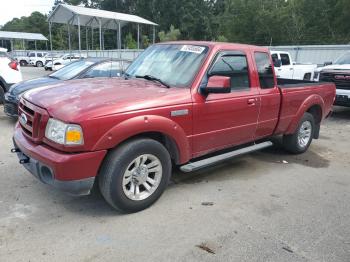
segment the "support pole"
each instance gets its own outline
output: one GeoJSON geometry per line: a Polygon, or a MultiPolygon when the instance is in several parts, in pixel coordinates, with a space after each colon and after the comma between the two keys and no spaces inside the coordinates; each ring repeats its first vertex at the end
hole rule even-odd
{"type": "Polygon", "coordinates": [[[35,52],[37,49],[37,44],[36,40],[34,41],[35,45],[35,52]]]}
{"type": "Polygon", "coordinates": [[[140,49],[140,26],[141,25],[137,24],[137,49],[140,49]]]}
{"type": "Polygon", "coordinates": [[[119,56],[120,60],[122,58],[121,51],[121,25],[119,20],[118,25],[118,42],[119,56]]]}
{"type": "Polygon", "coordinates": [[[94,48],[93,43],[94,45],[94,29],[92,25],[91,27],[91,50],[95,49],[94,48]]]}
{"type": "Polygon", "coordinates": [[[69,51],[69,55],[71,55],[71,41],[70,28],[70,24],[69,23],[67,24],[68,30],[68,39],[69,51]]]}
{"type": "Polygon", "coordinates": [[[52,45],[53,47],[52,42],[52,31],[51,30],[52,24],[53,23],[49,22],[49,31],[50,45],[50,49],[52,54],[52,48],[53,50],[52,45]]]}
{"type": "Polygon", "coordinates": [[[88,41],[88,27],[87,26],[85,27],[86,31],[86,50],[88,53],[89,48],[88,41]]]}
{"type": "Polygon", "coordinates": [[[119,21],[118,24],[118,49],[121,49],[121,25],[119,21]]]}
{"type": "Polygon", "coordinates": [[[11,52],[13,52],[13,40],[11,38],[10,42],[11,48],[11,52]]]}
{"type": "Polygon", "coordinates": [[[155,26],[153,26],[153,45],[155,42],[155,26]]]}
{"type": "Polygon", "coordinates": [[[99,38],[100,42],[100,50],[102,50],[102,26],[100,18],[99,21],[99,36],[100,40],[99,38]]]}
{"type": "Polygon", "coordinates": [[[78,38],[79,52],[79,56],[81,59],[81,38],[80,23],[80,19],[78,14],[77,18],[78,26],[78,38]]]}

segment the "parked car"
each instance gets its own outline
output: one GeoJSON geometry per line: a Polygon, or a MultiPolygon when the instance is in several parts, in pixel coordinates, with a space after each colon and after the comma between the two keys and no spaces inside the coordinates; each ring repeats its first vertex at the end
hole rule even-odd
{"type": "Polygon", "coordinates": [[[346,52],[334,61],[335,62],[329,61],[325,62],[323,66],[316,68],[314,74],[314,81],[319,81],[320,73],[321,71],[334,70],[350,70],[350,52],[346,52]]]}
{"type": "Polygon", "coordinates": [[[282,135],[284,148],[294,154],[305,153],[314,138],[319,138],[321,121],[330,113],[335,95],[335,85],[331,83],[314,83],[309,81],[285,79],[276,79],[271,57],[268,48],[237,44],[187,41],[157,44],[150,47],[137,57],[126,71],[125,78],[95,79],[83,79],[60,83],[26,92],[21,98],[19,108],[19,119],[14,132],[14,149],[24,167],[41,181],[72,194],[88,195],[96,180],[104,198],[112,207],[125,212],[137,212],[150,206],[161,196],[169,181],[174,165],[180,166],[181,171],[189,172],[215,164],[235,156],[272,146],[271,137],[282,135]]]}
{"type": "Polygon", "coordinates": [[[5,96],[4,110],[5,114],[11,117],[18,117],[18,107],[20,96],[26,91],[44,86],[55,84],[68,80],[86,78],[109,77],[120,77],[123,73],[123,66],[127,66],[128,61],[122,61],[113,59],[99,58],[91,58],[72,62],[63,68],[49,75],[39,78],[24,81],[12,86],[9,91],[5,96]]]}
{"type": "Polygon", "coordinates": [[[290,53],[286,52],[276,51],[271,51],[272,58],[274,62],[277,78],[293,79],[302,80],[312,80],[314,75],[314,72],[318,65],[314,64],[298,64],[292,60],[290,53]]]}
{"type": "Polygon", "coordinates": [[[61,55],[59,58],[55,59],[52,61],[47,61],[49,62],[45,64],[45,70],[55,71],[60,69],[69,63],[75,61],[80,60],[78,59],[86,58],[86,55],[72,54],[64,54],[66,55],[61,55]]]}
{"type": "Polygon", "coordinates": [[[43,67],[45,63],[47,52],[32,52],[30,53],[29,54],[29,64],[36,67],[43,67]]]}
{"type": "Polygon", "coordinates": [[[5,93],[9,90],[12,85],[21,81],[22,81],[22,76],[19,63],[7,53],[7,49],[1,48],[0,49],[0,103],[1,105],[4,101],[4,97],[5,93]]]}
{"type": "Polygon", "coordinates": [[[58,59],[64,55],[57,53],[48,53],[45,57],[45,61],[44,65],[45,71],[51,70],[49,69],[51,68],[52,70],[52,63],[50,63],[54,60],[58,59]],[[49,67],[47,66],[49,63],[49,67]]]}
{"type": "Polygon", "coordinates": [[[314,75],[314,81],[332,82],[336,84],[336,96],[335,105],[344,106],[350,107],[350,52],[346,52],[346,53],[342,55],[333,62],[324,62],[324,66],[316,68],[314,75]]]}
{"type": "Polygon", "coordinates": [[[336,98],[334,104],[340,106],[350,107],[350,68],[348,69],[342,69],[344,70],[338,69],[323,69],[320,73],[319,80],[325,82],[331,82],[335,83],[336,87],[336,98]]]}
{"type": "Polygon", "coordinates": [[[34,65],[32,66],[42,67],[44,64],[44,58],[47,53],[48,52],[42,51],[31,51],[26,54],[26,56],[17,56],[16,59],[20,64],[21,66],[34,65]]]}

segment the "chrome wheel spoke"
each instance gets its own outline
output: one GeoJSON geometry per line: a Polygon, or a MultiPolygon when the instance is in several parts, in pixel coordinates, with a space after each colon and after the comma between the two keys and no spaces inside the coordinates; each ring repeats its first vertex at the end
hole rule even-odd
{"type": "Polygon", "coordinates": [[[129,165],[124,173],[123,178],[123,190],[125,194],[129,199],[137,201],[146,199],[155,192],[158,187],[162,177],[162,165],[160,161],[156,156],[149,154],[144,154],[135,158],[129,165]]]}
{"type": "Polygon", "coordinates": [[[306,147],[311,139],[312,133],[312,125],[310,121],[304,121],[299,129],[298,136],[298,143],[301,148],[306,147]]]}

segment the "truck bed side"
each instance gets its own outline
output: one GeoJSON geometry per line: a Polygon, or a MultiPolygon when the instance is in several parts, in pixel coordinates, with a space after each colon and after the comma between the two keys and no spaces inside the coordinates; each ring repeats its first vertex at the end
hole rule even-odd
{"type": "Polygon", "coordinates": [[[319,83],[302,80],[278,79],[278,84],[281,94],[281,102],[282,100],[280,115],[280,119],[276,129],[275,134],[293,134],[301,118],[305,112],[310,112],[314,116],[317,126],[330,112],[334,101],[335,91],[335,85],[328,83],[319,83]]]}

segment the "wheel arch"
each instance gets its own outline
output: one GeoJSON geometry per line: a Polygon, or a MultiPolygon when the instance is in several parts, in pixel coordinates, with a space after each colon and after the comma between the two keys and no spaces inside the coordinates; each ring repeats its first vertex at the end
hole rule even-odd
{"type": "Polygon", "coordinates": [[[116,147],[120,144],[139,137],[147,137],[158,141],[166,147],[172,159],[175,164],[180,164],[188,162],[190,159],[190,147],[188,139],[182,127],[170,119],[160,116],[152,116],[140,116],[129,119],[122,122],[112,128],[102,136],[94,146],[92,150],[96,150],[111,149],[116,147]]]}
{"type": "Polygon", "coordinates": [[[302,103],[294,118],[288,127],[285,133],[288,134],[293,134],[295,131],[301,118],[303,117],[304,113],[308,112],[308,113],[312,114],[315,120],[316,129],[314,134],[314,138],[318,138],[320,126],[320,124],[324,116],[324,101],[321,96],[317,95],[313,95],[309,97],[302,103]]]}

